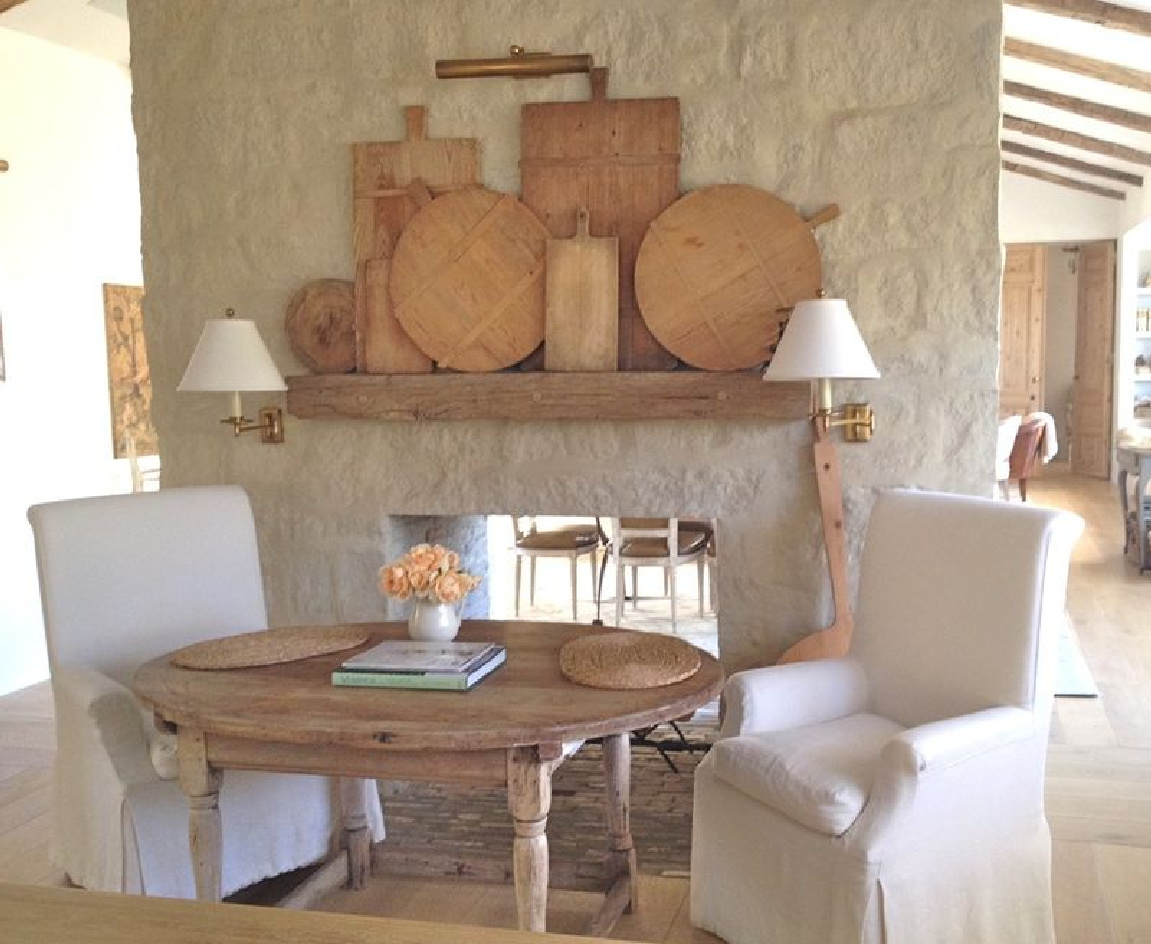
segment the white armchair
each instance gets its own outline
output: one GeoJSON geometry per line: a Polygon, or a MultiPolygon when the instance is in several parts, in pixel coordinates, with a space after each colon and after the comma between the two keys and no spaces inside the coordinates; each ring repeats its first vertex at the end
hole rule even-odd
{"type": "MultiPolygon", "coordinates": [[[[266,628],[266,615],[255,529],[249,499],[239,487],[204,487],[59,502],[31,507],[56,714],[57,746],[54,786],[52,857],[75,883],[93,889],[171,897],[194,897],[186,802],[171,768],[173,758],[128,689],[137,666],[175,648],[201,640],[266,628]]],[[[323,858],[333,851],[341,821],[338,794],[326,777],[238,772],[225,775],[220,800],[223,829],[223,894],[323,858]]],[[[377,839],[384,835],[378,792],[367,789],[370,828],[377,839]]]]}
{"type": "Polygon", "coordinates": [[[891,944],[896,942],[1038,944],[1053,941],[1050,875],[1050,837],[1043,810],[1043,785],[1058,630],[1063,611],[1070,551],[1083,526],[1076,516],[1039,508],[926,492],[897,491],[881,494],[873,511],[864,552],[854,637],[848,657],[752,670],[733,675],[726,688],[722,736],[696,772],[691,876],[691,922],[735,944],[891,944]]]}

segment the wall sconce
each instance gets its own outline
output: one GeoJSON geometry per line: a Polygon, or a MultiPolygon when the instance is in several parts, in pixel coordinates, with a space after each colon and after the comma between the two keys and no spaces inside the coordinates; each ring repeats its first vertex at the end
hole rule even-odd
{"type": "Polygon", "coordinates": [[[567,73],[587,73],[592,70],[593,60],[591,54],[552,54],[544,52],[530,52],[517,45],[512,45],[509,50],[509,56],[504,58],[451,60],[436,60],[435,65],[436,78],[474,78],[508,76],[520,78],[548,76],[567,73]]]}
{"type": "Polygon", "coordinates": [[[846,655],[853,630],[848,580],[843,496],[838,456],[829,429],[843,425],[848,441],[869,441],[874,427],[874,415],[868,403],[846,404],[840,411],[832,408],[831,379],[879,378],[878,372],[844,300],[824,298],[821,291],[819,298],[797,302],[764,376],[764,380],[809,380],[813,382],[811,420],[814,437],[813,456],[820,504],[821,520],[834,607],[834,623],[801,639],[780,656],[778,664],[846,655]]]}
{"type": "Polygon", "coordinates": [[[259,411],[260,422],[256,423],[244,417],[241,402],[241,391],[282,391],[288,389],[252,319],[236,319],[234,309],[227,308],[223,319],[212,319],[207,321],[184,375],[177,389],[181,391],[196,391],[231,392],[231,414],[220,422],[232,425],[236,438],[243,432],[260,430],[262,443],[282,443],[284,439],[282,412],[279,408],[264,408],[259,411]]]}
{"type": "Polygon", "coordinates": [[[844,426],[846,441],[869,441],[874,428],[874,413],[868,403],[847,403],[839,411],[832,407],[831,379],[866,379],[880,377],[844,299],[819,298],[797,302],[772,359],[764,374],[764,379],[774,381],[809,380],[813,381],[813,400],[811,417],[825,436],[832,427],[844,426]]]}

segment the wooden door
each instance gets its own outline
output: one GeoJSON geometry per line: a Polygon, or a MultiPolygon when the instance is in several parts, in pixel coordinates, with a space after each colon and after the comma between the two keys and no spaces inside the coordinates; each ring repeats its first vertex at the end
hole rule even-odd
{"type": "Polygon", "coordinates": [[[1113,344],[1114,340],[1116,244],[1112,241],[1081,244],[1079,255],[1078,297],[1070,454],[1073,471],[1098,478],[1109,478],[1111,463],[1111,435],[1113,416],[1113,344]]]}
{"type": "Polygon", "coordinates": [[[1044,397],[1043,383],[1046,254],[1044,246],[1031,244],[1018,244],[1006,246],[1000,326],[999,403],[1000,415],[1025,414],[1043,409],[1044,397]]]}

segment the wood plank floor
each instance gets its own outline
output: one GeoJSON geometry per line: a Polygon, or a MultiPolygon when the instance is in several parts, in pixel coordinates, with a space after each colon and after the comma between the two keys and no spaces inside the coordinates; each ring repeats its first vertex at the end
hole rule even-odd
{"type": "MultiPolygon", "coordinates": [[[[1030,498],[1035,503],[1074,510],[1087,520],[1086,532],[1075,552],[1067,603],[1088,664],[1103,695],[1098,699],[1058,699],[1052,731],[1048,776],[1048,812],[1055,841],[1055,902],[1059,944],[1151,944],[1151,574],[1142,577],[1123,558],[1121,521],[1114,487],[1105,482],[1078,478],[1049,467],[1044,476],[1030,483],[1030,498]]],[[[0,881],[56,885],[64,880],[48,861],[49,772],[55,747],[50,692],[46,683],[0,698],[0,881]]],[[[389,878],[383,884],[387,914],[400,917],[514,927],[514,900],[509,887],[389,878]]],[[[686,879],[654,877],[644,877],[643,908],[619,922],[614,937],[672,944],[714,944],[716,938],[690,928],[686,879]]],[[[548,922],[554,931],[576,931],[594,907],[592,896],[556,891],[551,897],[548,922]]],[[[332,903],[355,910],[354,900],[332,903]]]]}

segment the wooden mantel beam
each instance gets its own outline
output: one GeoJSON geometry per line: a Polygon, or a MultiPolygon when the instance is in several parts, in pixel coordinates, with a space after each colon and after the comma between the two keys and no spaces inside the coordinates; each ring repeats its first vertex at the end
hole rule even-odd
{"type": "Polygon", "coordinates": [[[1028,146],[1014,141],[1004,140],[1000,143],[1003,151],[1016,155],[1054,164],[1094,176],[1101,177],[1136,187],[1143,187],[1143,177],[1113,168],[1106,167],[1056,153],[1028,146]]]}
{"type": "Polygon", "coordinates": [[[1151,133],[1151,116],[1079,98],[1013,81],[1003,81],[1003,91],[1006,95],[1046,105],[1096,120],[1121,126],[1145,133],[1151,133]]]}
{"type": "Polygon", "coordinates": [[[25,1],[23,0],[0,0],[0,14],[1,14],[25,1]]]}
{"type": "Polygon", "coordinates": [[[1123,30],[1143,35],[1151,36],[1151,13],[1141,10],[1097,0],[1008,0],[1010,5],[1083,21],[1109,28],[1123,30]]]}
{"type": "Polygon", "coordinates": [[[1030,166],[1002,160],[1002,168],[1010,172],[1027,176],[1070,189],[1075,189],[1111,199],[1120,200],[1126,200],[1125,193],[1113,190],[1030,166]]]}
{"type": "Polygon", "coordinates": [[[1002,128],[1031,136],[1041,138],[1127,162],[1151,166],[1151,152],[1145,151],[1038,122],[1004,114],[1002,128]]]}
{"type": "Polygon", "coordinates": [[[1007,56],[1036,63],[1144,92],[1151,93],[1151,73],[1100,60],[1085,57],[1062,50],[1029,42],[1008,36],[1005,40],[1004,51],[1007,56]]]}

